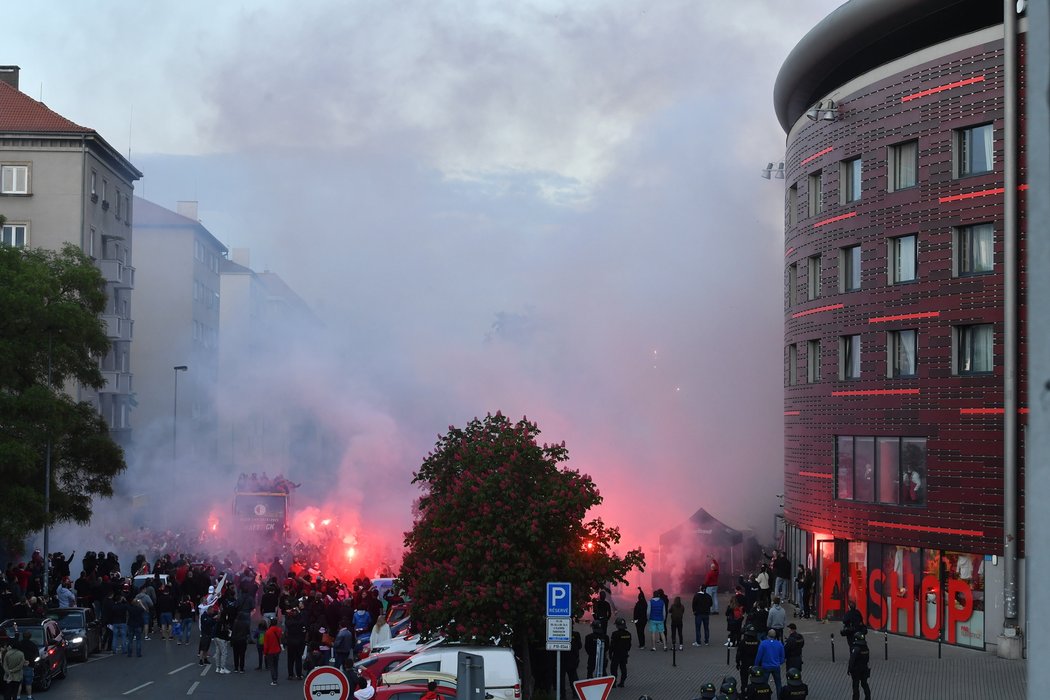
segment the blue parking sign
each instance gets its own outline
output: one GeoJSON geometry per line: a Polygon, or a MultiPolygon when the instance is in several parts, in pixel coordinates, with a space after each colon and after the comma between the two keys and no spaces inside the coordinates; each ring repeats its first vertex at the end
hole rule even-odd
{"type": "Polygon", "coordinates": [[[547,582],[546,607],[546,613],[547,617],[571,617],[571,610],[572,606],[571,597],[571,583],[565,582],[547,582]]]}

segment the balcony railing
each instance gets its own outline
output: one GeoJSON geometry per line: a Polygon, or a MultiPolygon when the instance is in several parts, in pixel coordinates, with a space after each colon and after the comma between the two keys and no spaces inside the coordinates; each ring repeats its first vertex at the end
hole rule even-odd
{"type": "Polygon", "coordinates": [[[124,394],[130,394],[132,390],[132,377],[131,373],[108,370],[102,370],[102,374],[105,384],[99,391],[101,393],[124,394]]]}
{"type": "Polygon", "coordinates": [[[106,326],[107,337],[111,340],[130,341],[132,338],[133,320],[122,318],[116,315],[108,314],[101,316],[106,326]]]}
{"type": "Polygon", "coordinates": [[[113,259],[104,259],[99,262],[100,269],[105,280],[109,283],[119,288],[134,288],[134,275],[135,269],[130,266],[124,265],[121,261],[113,259]]]}

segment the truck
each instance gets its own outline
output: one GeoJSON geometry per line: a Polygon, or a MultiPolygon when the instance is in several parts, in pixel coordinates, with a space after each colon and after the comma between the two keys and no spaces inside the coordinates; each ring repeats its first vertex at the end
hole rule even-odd
{"type": "Polygon", "coordinates": [[[289,492],[282,490],[243,490],[239,486],[234,497],[233,512],[236,530],[255,540],[284,542],[287,538],[289,505],[289,492]]]}

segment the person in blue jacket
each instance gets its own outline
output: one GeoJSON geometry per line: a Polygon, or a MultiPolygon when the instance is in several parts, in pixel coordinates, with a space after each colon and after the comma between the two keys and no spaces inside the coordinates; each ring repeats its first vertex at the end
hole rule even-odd
{"type": "Polygon", "coordinates": [[[766,681],[771,674],[775,683],[777,696],[779,696],[782,687],[781,678],[781,667],[785,661],[785,653],[783,643],[776,638],[776,632],[771,628],[767,634],[767,638],[760,643],[754,664],[757,667],[761,667],[766,674],[766,681]]]}

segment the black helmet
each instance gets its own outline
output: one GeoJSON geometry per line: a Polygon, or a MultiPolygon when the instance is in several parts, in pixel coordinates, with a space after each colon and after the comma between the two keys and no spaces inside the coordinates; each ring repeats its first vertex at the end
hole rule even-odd
{"type": "Polygon", "coordinates": [[[700,700],[713,700],[717,694],[717,690],[714,684],[710,682],[707,682],[701,688],[701,693],[700,700]]]}
{"type": "Polygon", "coordinates": [[[621,617],[616,619],[615,624],[618,628],[626,628],[626,622],[624,618],[621,617]]]}
{"type": "Polygon", "coordinates": [[[748,624],[744,627],[743,634],[747,636],[757,636],[757,630],[753,624],[748,624]]]}
{"type": "Polygon", "coordinates": [[[736,696],[737,688],[736,678],[727,676],[723,678],[720,688],[720,692],[724,695],[729,696],[736,696]]]}
{"type": "Polygon", "coordinates": [[[802,680],[801,673],[799,669],[795,667],[788,669],[786,677],[788,684],[793,685],[802,685],[802,680]]]}
{"type": "Polygon", "coordinates": [[[751,678],[762,678],[765,676],[765,672],[763,668],[758,666],[753,666],[750,670],[750,674],[749,674],[751,678]]]}
{"type": "Polygon", "coordinates": [[[598,631],[602,629],[602,627],[601,623],[596,620],[592,622],[591,626],[592,630],[597,631],[598,631]]]}
{"type": "Polygon", "coordinates": [[[855,633],[854,640],[855,643],[866,643],[866,636],[865,632],[862,631],[855,633]]]}

